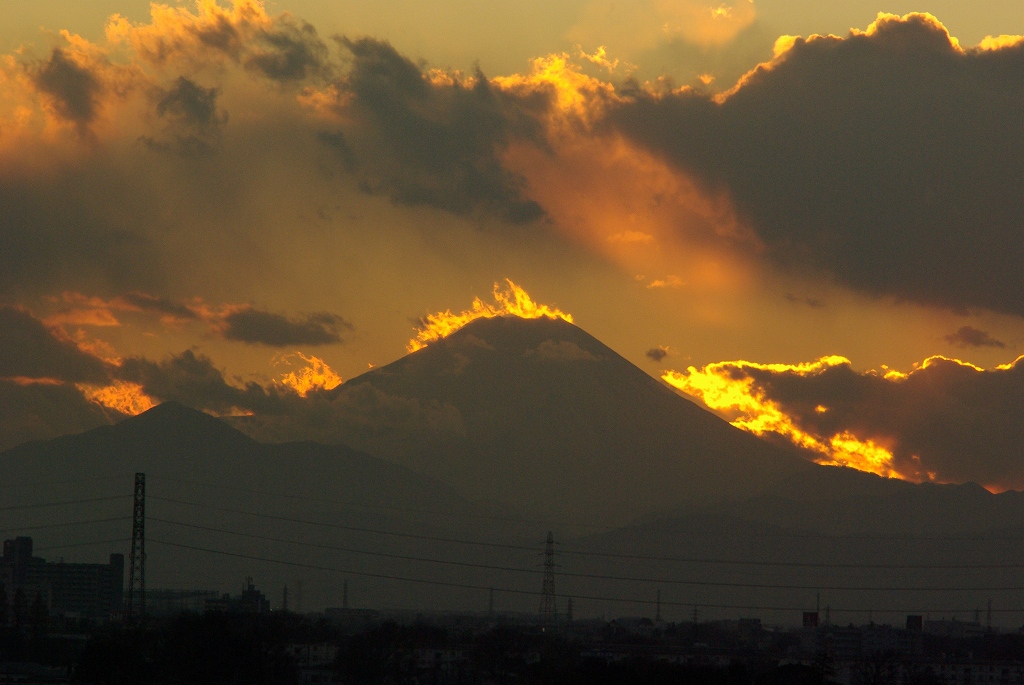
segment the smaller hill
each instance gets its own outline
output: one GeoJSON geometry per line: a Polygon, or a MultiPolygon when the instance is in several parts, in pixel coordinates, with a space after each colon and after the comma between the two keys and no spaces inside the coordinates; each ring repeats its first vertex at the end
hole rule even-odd
{"type": "Polygon", "coordinates": [[[489,557],[492,548],[440,543],[445,539],[501,540],[522,545],[540,541],[547,527],[466,499],[440,481],[345,446],[298,442],[264,445],[214,417],[170,401],[122,422],[76,435],[24,444],[0,454],[0,503],[6,536],[32,535],[43,558],[104,562],[110,552],[129,553],[134,473],[147,475],[147,581],[150,588],[208,588],[222,591],[236,588],[250,574],[277,606],[283,584],[291,587],[293,606],[305,597],[306,607],[341,606],[344,580],[351,579],[353,600],[364,606],[454,606],[479,599],[474,591],[436,597],[437,585],[395,581],[391,577],[430,578],[442,581],[499,583],[500,578],[468,578],[469,568],[413,560],[476,553],[478,562],[507,566],[521,563],[517,558],[489,557]]]}

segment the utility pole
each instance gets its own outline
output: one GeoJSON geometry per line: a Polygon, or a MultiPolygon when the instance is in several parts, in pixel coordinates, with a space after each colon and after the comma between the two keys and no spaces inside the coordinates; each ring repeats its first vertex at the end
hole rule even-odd
{"type": "Polygon", "coordinates": [[[135,479],[133,513],[133,523],[128,594],[128,615],[131,620],[138,617],[141,622],[145,615],[145,473],[135,473],[135,479]]]}
{"type": "Polygon", "coordinates": [[[553,534],[550,530],[547,536],[544,554],[544,572],[542,586],[542,598],[539,612],[541,623],[545,625],[555,625],[557,618],[557,613],[554,580],[554,541],[553,534]]]}
{"type": "Polygon", "coordinates": [[[489,590],[488,613],[488,618],[493,620],[494,616],[494,608],[495,590],[492,586],[489,590]]]}
{"type": "Polygon", "coordinates": [[[656,611],[655,620],[655,625],[659,625],[662,623],[661,610],[661,592],[660,587],[657,591],[656,611]]]}

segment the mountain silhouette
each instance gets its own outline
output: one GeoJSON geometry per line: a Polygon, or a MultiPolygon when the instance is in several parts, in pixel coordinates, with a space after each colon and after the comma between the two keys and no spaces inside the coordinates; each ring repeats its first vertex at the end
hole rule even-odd
{"type": "Polygon", "coordinates": [[[787,477],[814,467],[797,455],[741,431],[663,385],[581,329],[562,320],[500,317],[475,320],[455,333],[393,363],[350,380],[335,392],[347,392],[364,383],[388,394],[457,408],[465,434],[449,440],[395,445],[384,441],[359,446],[450,484],[466,495],[507,502],[544,515],[616,525],[650,512],[750,496],[787,477]]]}
{"type": "Polygon", "coordinates": [[[462,434],[435,440],[379,439],[377,457],[347,446],[305,442],[262,444],[219,419],[170,401],[118,424],[71,436],[25,444],[0,454],[0,503],[6,535],[32,534],[43,557],[103,562],[110,552],[128,553],[133,474],[147,473],[148,587],[231,589],[251,574],[268,594],[303,587],[307,607],[339,606],[348,580],[355,605],[373,607],[485,608],[489,588],[498,588],[502,610],[536,611],[537,555],[550,525],[559,541],[559,593],[573,595],[581,615],[648,612],[651,607],[629,602],[652,599],[660,586],[667,615],[679,620],[695,605],[719,607],[717,616],[752,615],[788,622],[821,599],[839,621],[860,620],[867,611],[901,619],[904,613],[965,616],[991,599],[999,610],[1017,603],[1019,569],[1024,563],[1024,493],[992,494],[977,485],[918,485],[843,468],[819,466],[738,430],[667,388],[576,327],[559,321],[496,318],[474,322],[448,338],[346,383],[349,390],[370,384],[381,393],[454,407],[462,420],[462,434]],[[520,510],[495,508],[480,499],[513,502],[520,510]],[[599,532],[580,524],[610,527],[627,520],[629,524],[599,532]],[[609,604],[600,597],[629,599],[609,604]]]}
{"type": "Polygon", "coordinates": [[[244,491],[283,490],[296,494],[370,503],[403,502],[422,503],[460,499],[449,487],[401,467],[341,445],[322,445],[310,442],[271,444],[259,443],[219,419],[175,402],[165,402],[135,417],[77,435],[27,443],[0,454],[0,471],[13,492],[55,479],[62,482],[109,480],[127,484],[134,472],[145,472],[151,476],[225,485],[244,491]]]}
{"type": "Polygon", "coordinates": [[[542,526],[509,518],[513,514],[469,501],[442,482],[345,446],[300,442],[266,444],[255,441],[219,419],[173,402],[166,402],[140,415],[77,435],[27,443],[0,453],[0,511],[4,511],[4,534],[33,536],[40,555],[51,560],[68,553],[76,560],[104,562],[110,552],[129,552],[134,473],[145,472],[149,587],[233,588],[249,575],[276,595],[284,584],[304,583],[307,606],[340,605],[344,573],[310,570],[309,566],[353,571],[353,591],[363,602],[419,605],[431,597],[432,587],[373,580],[374,574],[420,575],[403,557],[437,554],[435,537],[499,538],[516,543],[540,537],[542,526]],[[300,568],[260,561],[254,557],[300,562],[300,568]],[[374,531],[399,531],[398,536],[374,531]]]}

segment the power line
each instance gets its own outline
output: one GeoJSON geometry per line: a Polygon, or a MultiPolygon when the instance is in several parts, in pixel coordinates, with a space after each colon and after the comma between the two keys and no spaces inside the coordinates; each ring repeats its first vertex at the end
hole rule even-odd
{"type": "Polygon", "coordinates": [[[339,505],[343,507],[355,507],[373,510],[398,511],[463,518],[490,520],[512,523],[535,524],[541,526],[549,526],[554,525],[565,528],[587,528],[595,530],[607,531],[614,530],[611,527],[579,522],[568,522],[546,521],[482,514],[475,514],[395,506],[386,506],[354,503],[331,499],[313,497],[222,485],[164,476],[149,476],[150,478],[183,484],[196,485],[209,488],[233,491],[256,495],[260,495],[339,505]]]}
{"type": "Polygon", "coordinates": [[[122,476],[131,474],[113,475],[59,480],[37,481],[19,481],[19,485],[22,489],[27,490],[63,485],[74,485],[102,481],[122,483],[122,476]]]}
{"type": "MultiPolygon", "coordinates": [[[[807,568],[833,568],[877,570],[881,569],[950,570],[987,570],[1024,568],[1024,563],[992,564],[890,564],[823,562],[809,562],[715,559],[710,558],[640,555],[565,549],[560,549],[559,553],[564,555],[646,561],[661,561],[748,566],[807,568]]],[[[235,509],[150,495],[149,499],[181,504],[225,512],[293,523],[390,536],[483,547],[536,552],[536,547],[415,534],[307,520],[235,509]]]]}
{"type": "Polygon", "coordinates": [[[71,543],[55,545],[51,545],[34,549],[39,552],[60,549],[101,545],[102,544],[111,544],[128,542],[130,538],[115,538],[111,539],[85,542],[71,543]]]}
{"type": "Polygon", "coordinates": [[[14,505],[0,507],[0,511],[7,511],[60,506],[65,506],[77,504],[128,499],[131,495],[119,495],[111,496],[54,502],[30,504],[14,505]]]}
{"type": "Polygon", "coordinates": [[[3,529],[0,529],[0,534],[48,529],[101,523],[129,521],[131,517],[125,516],[109,518],[67,522],[30,526],[22,526],[3,529]]]}
{"type": "MultiPolygon", "coordinates": [[[[760,589],[846,591],[867,592],[1002,592],[1023,590],[1022,586],[1002,587],[914,587],[910,586],[886,587],[870,586],[800,585],[689,580],[669,578],[651,578],[575,572],[558,572],[561,577],[691,586],[760,589]]],[[[168,524],[271,542],[300,545],[313,548],[401,560],[537,575],[546,572],[537,569],[458,561],[372,551],[314,543],[309,543],[175,521],[167,519],[149,517],[149,521],[157,521],[168,524]]]]}
{"type": "Polygon", "coordinates": [[[537,551],[534,547],[501,543],[486,542],[400,532],[313,521],[240,510],[150,495],[149,499],[193,506],[229,513],[252,516],[260,518],[353,531],[407,538],[435,542],[441,542],[525,551],[537,551]]]}
{"type": "MultiPolygon", "coordinates": [[[[150,538],[150,542],[166,546],[254,561],[258,561],[288,566],[373,578],[473,590],[490,591],[493,586],[487,586],[360,571],[263,557],[189,545],[150,538]]],[[[792,607],[714,604],[674,601],[661,599],[661,605],[718,609],[732,609],[756,611],[803,611],[807,607],[792,607]]],[[[831,608],[834,612],[857,613],[933,614],[953,614],[973,611],[973,609],[855,609],[831,608]]],[[[655,605],[658,600],[650,599],[584,595],[574,593],[572,598],[610,602],[655,605]]],[[[540,596],[542,592],[509,588],[494,588],[504,593],[534,596],[540,596]]],[[[1022,609],[1007,609],[993,608],[992,612],[1009,613],[1020,613],[1022,609]]]]}
{"type": "Polygon", "coordinates": [[[646,555],[559,549],[559,553],[576,556],[612,558],[643,561],[666,561],[670,562],[752,566],[861,569],[890,570],[970,570],[1017,569],[1024,568],[1024,563],[960,564],[920,564],[837,562],[808,562],[728,559],[692,557],[646,555]]]}
{"type": "MultiPolygon", "coordinates": [[[[247,533],[153,517],[147,517],[148,521],[164,523],[184,527],[239,536],[264,541],[300,545],[306,547],[379,557],[473,568],[529,573],[541,573],[537,570],[470,562],[457,561],[446,559],[438,559],[373,551],[315,543],[311,543],[247,533]]],[[[525,548],[531,551],[536,551],[531,548],[525,548]]]]}

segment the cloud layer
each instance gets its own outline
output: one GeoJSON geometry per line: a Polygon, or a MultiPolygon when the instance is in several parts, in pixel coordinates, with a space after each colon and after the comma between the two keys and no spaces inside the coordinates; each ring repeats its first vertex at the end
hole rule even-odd
{"type": "Polygon", "coordinates": [[[882,16],[866,31],[843,37],[780,38],[776,59],[753,70],[728,93],[715,97],[688,89],[661,95],[639,89],[609,116],[616,129],[699,178],[707,187],[726,191],[766,246],[772,261],[787,268],[830,276],[857,290],[958,309],[986,309],[1024,315],[1024,273],[1018,267],[1024,257],[1024,234],[1020,230],[1024,192],[1016,181],[1024,172],[1024,133],[1017,114],[1024,103],[1024,44],[1011,39],[993,40],[978,48],[964,49],[930,15],[882,16]]]}
{"type": "Polygon", "coordinates": [[[323,102],[349,124],[334,132],[325,132],[321,138],[336,151],[342,165],[359,176],[362,187],[369,192],[387,194],[399,203],[431,206],[458,214],[493,213],[515,224],[538,219],[544,214],[539,205],[523,196],[521,180],[503,166],[498,153],[513,137],[540,139],[540,125],[523,111],[522,104],[495,88],[480,71],[468,80],[439,72],[424,74],[422,69],[385,42],[368,38],[355,40],[341,39],[341,44],[352,56],[352,68],[329,92],[334,100],[323,102]]]}
{"type": "Polygon", "coordinates": [[[987,370],[958,360],[932,356],[910,373],[856,372],[848,360],[836,358],[803,365],[780,365],[724,362],[666,377],[669,382],[703,399],[738,424],[770,437],[774,435],[809,448],[814,443],[829,446],[828,456],[864,469],[868,457],[880,459],[871,470],[921,481],[960,482],[973,481],[1000,489],[1024,487],[1024,423],[1020,420],[1024,399],[1024,358],[987,370]]]}
{"type": "Polygon", "coordinates": [[[226,339],[250,343],[256,343],[277,347],[283,347],[300,345],[313,346],[342,343],[340,330],[352,330],[352,325],[339,316],[327,313],[314,314],[304,319],[291,319],[283,315],[262,311],[249,307],[245,307],[224,315],[222,319],[222,334],[226,339]]]}
{"type": "MultiPolygon", "coordinates": [[[[67,337],[61,328],[48,326],[24,309],[0,306],[0,451],[31,439],[46,439],[106,425],[165,401],[175,401],[213,414],[247,416],[236,425],[259,438],[272,441],[313,439],[328,443],[342,442],[369,449],[440,436],[460,434],[463,430],[460,412],[451,406],[391,396],[370,386],[337,387],[341,380],[318,358],[298,355],[307,365],[269,382],[242,382],[229,376],[206,355],[189,350],[155,361],[138,355],[107,361],[67,337]]],[[[273,344],[276,335],[296,335],[291,324],[278,331],[276,319],[269,331],[259,327],[260,343],[273,344]]],[[[178,307],[136,294],[131,298],[181,316],[178,307]]],[[[323,331],[299,327],[298,335],[312,337],[314,345],[323,331]]]]}
{"type": "Polygon", "coordinates": [[[108,365],[98,357],[82,350],[59,329],[49,328],[23,308],[0,306],[0,378],[40,381],[55,380],[74,382],[104,382],[109,376],[108,365]]]}
{"type": "Polygon", "coordinates": [[[51,438],[104,425],[121,416],[118,412],[89,401],[77,384],[105,384],[110,382],[111,365],[97,356],[82,349],[58,328],[49,327],[22,308],[0,306],[0,450],[29,440],[51,438]]]}
{"type": "MultiPolygon", "coordinates": [[[[338,250],[328,268],[370,272],[387,267],[418,273],[425,245],[468,262],[482,255],[450,249],[455,225],[486,228],[528,254],[536,237],[548,231],[619,264],[654,296],[729,289],[794,273],[878,296],[944,308],[1024,315],[1024,187],[1024,127],[1024,43],[1007,36],[964,49],[930,15],[882,16],[866,32],[779,40],[776,58],[751,71],[729,92],[591,77],[566,54],[538,58],[528,73],[500,76],[432,70],[378,38],[328,37],[294,16],[271,16],[257,0],[203,1],[191,8],[156,5],[147,24],[114,17],[98,43],[65,32],[41,55],[28,50],[0,59],[0,303],[51,302],[51,315],[36,317],[20,306],[0,307],[0,374],[9,435],[42,437],[116,419],[133,401],[174,399],[216,413],[252,413],[250,428],[279,436],[372,433],[390,424],[457,433],[460,419],[449,407],[416,405],[400,398],[315,387],[302,394],[284,382],[241,382],[199,347],[146,357],[130,349],[102,355],[60,327],[113,330],[137,315],[195,334],[195,340],[285,348],[339,345],[354,337],[347,306],[308,302],[325,277],[302,261],[338,234],[376,246],[379,256],[338,250]],[[287,260],[311,282],[306,289],[268,300],[280,264],[287,260]],[[399,264],[390,261],[395,225],[414,215],[414,237],[399,264]],[[126,404],[102,407],[89,400],[96,387],[126,392],[126,404]]],[[[756,386],[804,431],[828,442],[847,433],[890,453],[893,471],[918,477],[1024,485],[1014,463],[1022,419],[1014,385],[1019,364],[988,371],[934,359],[906,378],[859,374],[841,363],[811,374],[745,367],[728,371],[756,386]],[[877,406],[896,407],[888,418],[877,406]]],[[[711,17],[705,36],[685,39],[713,47],[754,27],[752,10],[740,2],[732,21],[711,17]]],[[[1008,343],[965,325],[945,338],[952,345],[995,350],[1008,343]]],[[[805,309],[841,317],[842,297],[785,297],[805,309]]],[[[537,348],[542,359],[580,360],[571,349],[537,348]]],[[[402,303],[387,302],[388,315],[406,321],[402,303]]],[[[647,351],[652,362],[664,362],[667,346],[647,351]]],[[[613,63],[598,51],[591,71],[613,63]]],[[[682,3],[684,18],[704,5],[682,3]]]]}
{"type": "Polygon", "coordinates": [[[119,316],[125,313],[133,313],[155,315],[165,324],[174,326],[191,322],[203,322],[210,333],[226,340],[281,348],[295,346],[319,346],[343,343],[342,333],[354,331],[353,324],[340,315],[324,312],[295,316],[262,310],[247,304],[227,304],[212,308],[200,298],[187,302],[137,291],[126,293],[107,300],[101,298],[68,291],[59,298],[49,298],[57,305],[54,313],[47,317],[48,322],[59,325],[120,326],[119,316]]]}
{"type": "MultiPolygon", "coordinates": [[[[782,38],[772,61],[755,68],[727,93],[628,82],[619,86],[583,75],[564,55],[537,60],[533,73],[494,78],[424,69],[382,39],[322,38],[313,27],[289,15],[271,16],[256,0],[236,0],[229,8],[202,1],[195,10],[155,6],[148,25],[112,18],[105,43],[94,44],[70,33],[45,57],[8,56],[3,63],[4,173],[0,173],[0,235],[10,247],[0,255],[0,293],[98,278],[117,291],[160,290],[180,257],[168,253],[168,235],[180,247],[191,212],[172,198],[198,190],[197,223],[217,222],[215,201],[244,202],[258,176],[293,165],[340,189],[387,196],[395,202],[516,225],[548,218],[551,228],[569,233],[588,209],[570,190],[604,163],[605,183],[590,182],[591,193],[650,182],[675,194],[669,201],[689,205],[691,215],[676,231],[764,260],[774,268],[833,279],[860,291],[949,308],[1024,314],[1024,236],[1020,233],[1024,139],[1015,114],[1024,103],[1024,42],[995,38],[976,48],[963,49],[931,15],[881,16],[868,30],[841,37],[782,38]],[[669,162],[674,172],[660,171],[635,150],[669,162]],[[144,166],[160,170],[154,179],[135,173],[144,166]],[[268,154],[272,147],[289,150],[284,160],[268,154]],[[228,169],[240,174],[237,183],[222,181],[228,169]]],[[[619,229],[616,235],[647,236],[641,246],[600,236],[607,252],[655,251],[662,241],[657,232],[619,229]]],[[[284,183],[281,202],[296,202],[303,190],[284,183]]],[[[701,258],[721,264],[729,258],[719,253],[701,258]]]]}

